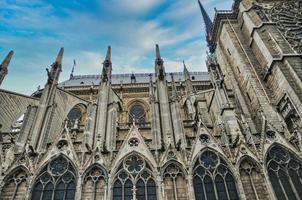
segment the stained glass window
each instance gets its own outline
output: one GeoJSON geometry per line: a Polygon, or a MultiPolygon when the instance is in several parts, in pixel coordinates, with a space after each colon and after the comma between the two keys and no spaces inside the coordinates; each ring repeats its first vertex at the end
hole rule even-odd
{"type": "Polygon", "coordinates": [[[279,146],[275,146],[271,148],[267,156],[267,165],[268,175],[276,195],[277,199],[281,200],[286,199],[294,199],[292,200],[299,199],[302,195],[302,179],[301,181],[302,173],[302,161],[296,156],[294,154],[287,151],[283,148],[279,146]]]}
{"type": "Polygon", "coordinates": [[[116,175],[112,190],[113,194],[113,200],[130,200],[134,199],[141,200],[157,200],[156,185],[152,175],[152,172],[148,164],[139,156],[134,154],[124,159],[116,175]]]}
{"type": "Polygon", "coordinates": [[[129,115],[129,123],[133,123],[133,119],[136,123],[144,123],[146,122],[145,115],[145,110],[143,106],[141,104],[137,103],[135,104],[130,108],[129,115]]]}
{"type": "Polygon", "coordinates": [[[212,199],[214,200],[218,199],[219,200],[224,199],[231,200],[235,200],[239,199],[235,182],[232,173],[228,168],[226,162],[216,153],[212,151],[208,150],[201,153],[196,161],[194,165],[193,172],[193,180],[195,196],[196,200],[202,200],[206,199],[208,200],[212,199]]]}
{"type": "Polygon", "coordinates": [[[74,106],[69,112],[67,116],[68,121],[68,125],[69,127],[73,127],[75,124],[80,125],[82,125],[84,123],[86,116],[86,107],[84,105],[80,104],[74,106]]]}
{"type": "Polygon", "coordinates": [[[76,181],[75,170],[71,164],[68,160],[61,156],[55,159],[45,166],[36,180],[34,186],[32,193],[31,199],[34,200],[40,199],[43,200],[75,200],[76,185],[76,181]]]}

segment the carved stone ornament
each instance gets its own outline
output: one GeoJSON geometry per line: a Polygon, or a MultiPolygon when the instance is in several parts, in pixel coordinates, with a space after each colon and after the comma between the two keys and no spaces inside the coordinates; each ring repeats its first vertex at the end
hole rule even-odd
{"type": "Polygon", "coordinates": [[[139,142],[137,138],[130,138],[128,142],[128,143],[130,147],[134,147],[138,146],[139,142]]]}
{"type": "Polygon", "coordinates": [[[266,133],[268,139],[274,140],[276,137],[276,133],[273,131],[272,130],[268,130],[266,133]]]}
{"type": "Polygon", "coordinates": [[[168,157],[169,159],[174,158],[175,158],[176,155],[175,154],[173,151],[169,151],[168,153],[168,157]]]}
{"type": "Polygon", "coordinates": [[[202,143],[209,143],[210,140],[209,136],[205,134],[201,134],[199,137],[199,139],[201,142],[202,143]]]}
{"type": "Polygon", "coordinates": [[[271,18],[273,22],[276,22],[278,28],[297,53],[302,53],[302,1],[300,0],[294,0],[292,1],[285,1],[280,3],[276,3],[274,7],[272,8],[271,13],[271,18]]]}

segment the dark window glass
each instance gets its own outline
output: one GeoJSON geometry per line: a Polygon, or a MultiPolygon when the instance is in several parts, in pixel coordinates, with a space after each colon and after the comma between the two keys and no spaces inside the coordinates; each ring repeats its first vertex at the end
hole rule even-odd
{"type": "Polygon", "coordinates": [[[127,200],[132,200],[133,197],[132,193],[133,195],[133,184],[129,179],[125,182],[124,187],[124,199],[127,200]]]}
{"type": "Polygon", "coordinates": [[[134,199],[141,200],[156,200],[156,184],[152,178],[152,174],[149,165],[139,155],[133,154],[124,159],[120,166],[116,176],[116,180],[113,186],[113,200],[130,200],[134,199]]]}
{"type": "Polygon", "coordinates": [[[146,199],[151,200],[156,200],[156,185],[153,179],[149,179],[147,183],[147,196],[148,198],[146,199]]]}
{"type": "Polygon", "coordinates": [[[203,184],[200,178],[196,176],[195,176],[193,180],[194,185],[194,189],[195,195],[196,200],[203,200],[205,199],[204,195],[203,184]]]}
{"type": "Polygon", "coordinates": [[[66,196],[66,198],[64,199],[69,200],[73,200],[75,198],[76,186],[74,182],[73,181],[69,183],[67,187],[66,196]]]}
{"type": "Polygon", "coordinates": [[[219,175],[217,175],[215,179],[216,189],[217,187],[218,198],[221,199],[227,199],[225,185],[223,178],[219,175]]]}
{"type": "Polygon", "coordinates": [[[32,200],[36,200],[40,198],[42,194],[42,200],[74,200],[75,198],[76,186],[75,181],[75,172],[73,167],[69,161],[63,157],[58,157],[49,163],[41,172],[36,181],[31,199],[32,200]]]}
{"type": "Polygon", "coordinates": [[[239,199],[236,187],[235,182],[232,175],[231,176],[231,171],[227,168],[227,164],[224,160],[220,158],[217,153],[208,150],[200,154],[198,159],[194,165],[193,172],[194,177],[193,181],[194,187],[194,191],[196,200],[202,200],[206,199],[209,200],[216,199],[220,200],[229,199],[235,200],[239,199]],[[215,177],[214,181],[212,177],[215,177]]]}
{"type": "Polygon", "coordinates": [[[144,181],[140,179],[136,184],[136,196],[137,200],[145,200],[145,185],[144,181]]]}
{"type": "Polygon", "coordinates": [[[212,180],[209,176],[205,176],[204,181],[205,188],[207,197],[208,200],[215,200],[216,198],[215,199],[215,194],[212,180]]]}
{"type": "Polygon", "coordinates": [[[272,184],[275,193],[278,200],[289,199],[293,199],[293,200],[301,198],[302,193],[301,176],[300,172],[302,167],[302,163],[300,159],[297,158],[294,154],[290,153],[283,148],[279,146],[275,146],[270,149],[267,158],[267,168],[270,181],[272,184]]]}
{"type": "Polygon", "coordinates": [[[62,200],[64,199],[65,185],[62,181],[58,184],[57,185],[55,192],[55,198],[53,199],[58,200],[62,200]]]}
{"type": "Polygon", "coordinates": [[[72,108],[68,114],[67,117],[69,120],[74,121],[80,119],[82,115],[82,111],[81,111],[80,107],[76,106],[72,108]]]}
{"type": "Polygon", "coordinates": [[[122,183],[118,180],[116,181],[115,182],[113,188],[113,200],[121,200],[122,198],[122,191],[123,193],[122,188],[122,183]]]}
{"type": "Polygon", "coordinates": [[[296,200],[296,198],[292,188],[289,181],[287,174],[285,174],[285,172],[281,170],[279,170],[278,172],[279,176],[279,180],[280,179],[286,193],[288,198],[292,200],[296,200]]]}
{"type": "Polygon", "coordinates": [[[32,195],[32,199],[40,199],[43,189],[43,187],[41,183],[39,181],[34,187],[33,194],[32,195]]]}
{"type": "Polygon", "coordinates": [[[230,199],[234,200],[238,199],[238,196],[234,180],[232,176],[228,173],[225,178],[226,183],[230,198],[230,199]]]}
{"type": "Polygon", "coordinates": [[[54,187],[53,189],[53,185],[52,183],[48,183],[45,187],[43,192],[43,196],[42,200],[52,200],[53,191],[54,187]]]}
{"type": "Polygon", "coordinates": [[[136,104],[132,106],[129,113],[129,123],[132,123],[134,119],[136,123],[144,123],[146,122],[145,115],[145,110],[143,106],[139,104],[136,104]]]}
{"type": "Polygon", "coordinates": [[[269,171],[268,174],[270,178],[270,180],[274,189],[276,196],[278,199],[279,200],[286,200],[286,198],[279,183],[279,180],[274,171],[269,171]]]}
{"type": "Polygon", "coordinates": [[[301,181],[301,178],[297,172],[296,170],[290,169],[289,172],[289,176],[292,177],[293,184],[294,184],[300,197],[302,197],[302,185],[300,179],[301,181]]]}

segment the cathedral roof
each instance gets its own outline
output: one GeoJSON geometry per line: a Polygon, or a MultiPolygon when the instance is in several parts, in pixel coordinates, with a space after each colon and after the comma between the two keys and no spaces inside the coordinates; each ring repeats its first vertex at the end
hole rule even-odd
{"type": "MultiPolygon", "coordinates": [[[[83,86],[98,85],[101,80],[101,75],[75,75],[68,80],[67,80],[60,83],[59,86],[64,87],[83,86]]],[[[131,76],[133,76],[133,74],[112,74],[111,79],[111,83],[114,84],[130,84],[131,82],[131,76]]],[[[210,81],[210,78],[208,72],[190,72],[191,80],[194,81],[210,81]]],[[[149,83],[150,78],[149,77],[150,73],[134,73],[135,79],[135,83],[149,83]]],[[[184,76],[183,72],[173,72],[174,79],[177,81],[184,81],[184,76]]],[[[169,74],[168,72],[166,77],[168,82],[170,83],[171,79],[170,72],[169,74]]],[[[151,72],[153,79],[154,82],[155,80],[155,74],[151,72]]]]}

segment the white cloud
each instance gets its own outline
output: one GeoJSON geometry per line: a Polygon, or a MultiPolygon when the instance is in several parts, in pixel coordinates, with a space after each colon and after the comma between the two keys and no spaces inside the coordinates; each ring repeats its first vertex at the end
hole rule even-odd
{"type": "Polygon", "coordinates": [[[163,2],[163,0],[121,0],[113,0],[112,5],[117,9],[128,14],[130,13],[135,14],[142,14],[147,12],[159,5],[159,4],[163,2]]]}
{"type": "MultiPolygon", "coordinates": [[[[63,62],[64,66],[61,80],[68,78],[74,58],[78,63],[74,74],[95,74],[100,73],[107,45],[112,45],[113,73],[150,72],[154,72],[154,61],[155,53],[154,46],[157,42],[160,46],[162,57],[164,58],[167,71],[183,71],[182,60],[186,61],[187,66],[190,71],[205,71],[206,44],[202,39],[203,31],[202,18],[196,1],[172,0],[167,1],[161,0],[122,0],[98,1],[100,6],[93,11],[82,9],[64,9],[64,17],[55,14],[57,10],[56,5],[39,0],[15,0],[16,3],[11,3],[7,0],[1,0],[0,7],[10,11],[6,13],[0,10],[0,21],[12,31],[10,35],[4,31],[0,30],[0,49],[1,57],[8,49],[14,49],[15,53],[7,79],[4,83],[5,88],[26,93],[36,88],[36,86],[45,82],[45,67],[50,65],[55,57],[58,50],[62,45],[66,48],[63,62]],[[16,85],[16,81],[23,80],[28,77],[27,85],[23,84],[16,85]],[[164,5],[166,6],[161,11],[156,10],[164,5]],[[155,10],[159,13],[154,14],[155,10]]],[[[227,4],[217,0],[207,0],[204,4],[212,7],[214,1],[219,7],[227,4]]]]}

